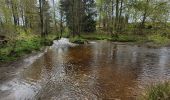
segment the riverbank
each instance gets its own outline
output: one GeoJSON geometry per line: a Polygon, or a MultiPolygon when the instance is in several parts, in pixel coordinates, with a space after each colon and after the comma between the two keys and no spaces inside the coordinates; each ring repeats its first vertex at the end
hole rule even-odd
{"type": "Polygon", "coordinates": [[[146,47],[152,48],[156,48],[166,46],[170,46],[170,39],[167,37],[160,34],[158,34],[144,35],[146,36],[142,35],[126,34],[118,34],[117,36],[113,36],[106,34],[94,34],[96,33],[90,34],[90,33],[88,34],[83,34],[79,36],[73,37],[70,38],[70,41],[74,43],[81,43],[81,44],[85,43],[90,40],[105,40],[115,42],[132,42],[140,46],[141,45],[148,46],[146,47]]]}
{"type": "MultiPolygon", "coordinates": [[[[21,34],[14,40],[10,41],[6,44],[0,47],[0,63],[4,63],[12,61],[14,61],[19,58],[32,53],[32,52],[36,52],[41,50],[46,46],[51,46],[53,42],[53,40],[57,39],[57,36],[52,34],[52,35],[47,36],[45,40],[40,37],[41,36],[30,34],[21,34]],[[45,42],[42,42],[43,41],[45,42]]],[[[120,34],[116,36],[110,36],[112,35],[102,33],[102,34],[93,33],[89,33],[87,34],[83,34],[79,36],[71,37],[69,38],[70,42],[80,44],[88,43],[88,41],[95,40],[103,40],[115,42],[131,42],[139,46],[145,46],[149,48],[157,48],[165,46],[170,46],[170,39],[167,37],[159,34],[145,35],[146,36],[142,35],[126,34],[120,34]]],[[[64,36],[67,37],[69,36],[64,36]]]]}
{"type": "Polygon", "coordinates": [[[54,48],[47,49],[46,52],[39,53],[35,53],[27,57],[12,63],[8,66],[1,67],[0,72],[1,72],[0,77],[0,94],[1,92],[0,98],[11,98],[7,100],[31,99],[39,99],[43,100],[56,99],[61,99],[65,98],[70,99],[81,99],[85,98],[90,99],[111,99],[132,100],[136,100],[137,96],[139,96],[142,90],[147,86],[153,83],[158,84],[160,81],[169,80],[170,72],[169,68],[170,48],[166,47],[154,49],[141,46],[141,48],[133,43],[124,43],[105,41],[95,41],[88,44],[72,47],[67,46],[68,42],[67,40],[65,46],[61,43],[55,43],[54,48]],[[67,47],[61,47],[57,44],[60,44],[67,47]],[[102,59],[105,58],[105,60],[102,59]]]}
{"type": "Polygon", "coordinates": [[[14,61],[27,55],[38,51],[42,51],[45,47],[46,46],[51,46],[53,44],[53,40],[55,40],[57,38],[56,35],[49,35],[44,39],[43,39],[38,35],[22,33],[22,34],[19,35],[13,39],[9,40],[6,44],[1,45],[0,50],[0,63],[3,64],[1,63],[6,63],[14,61]]]}
{"type": "Polygon", "coordinates": [[[140,99],[141,100],[169,100],[170,98],[170,82],[163,82],[161,83],[155,84],[150,86],[144,91],[143,95],[139,97],[140,99]]]}

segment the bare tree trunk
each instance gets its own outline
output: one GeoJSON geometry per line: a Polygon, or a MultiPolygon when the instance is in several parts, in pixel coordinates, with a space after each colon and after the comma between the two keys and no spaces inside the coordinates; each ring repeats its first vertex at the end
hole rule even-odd
{"type": "Polygon", "coordinates": [[[14,23],[15,26],[17,26],[18,22],[17,22],[16,9],[15,5],[12,0],[11,0],[11,4],[12,12],[14,23]]]}
{"type": "Polygon", "coordinates": [[[77,6],[77,17],[78,15],[77,24],[77,32],[80,37],[80,33],[81,21],[81,1],[78,1],[77,6]]]}
{"type": "Polygon", "coordinates": [[[122,16],[123,4],[123,0],[121,0],[120,9],[118,21],[118,31],[121,31],[122,29],[122,23],[121,23],[123,19],[122,16]]]}
{"type": "Polygon", "coordinates": [[[116,30],[115,35],[118,36],[117,33],[117,29],[118,23],[119,17],[118,19],[119,15],[119,0],[116,0],[116,12],[115,25],[115,32],[116,30]]]}
{"type": "Polygon", "coordinates": [[[52,0],[53,6],[53,14],[54,20],[53,18],[54,22],[54,30],[57,30],[55,29],[57,25],[56,26],[57,23],[55,17],[56,19],[56,15],[55,10],[56,12],[55,5],[55,0],[52,0]]]}
{"type": "Polygon", "coordinates": [[[39,13],[40,18],[40,22],[41,30],[41,36],[44,37],[45,37],[44,27],[44,23],[43,10],[43,0],[39,0],[39,7],[40,15],[39,13]]]}
{"type": "Polygon", "coordinates": [[[60,9],[60,35],[59,37],[60,39],[63,33],[63,13],[60,9]]]}
{"type": "Polygon", "coordinates": [[[75,25],[74,12],[75,12],[74,9],[75,4],[74,0],[73,0],[72,5],[72,15],[73,13],[72,18],[72,32],[73,38],[75,35],[75,25]]]}
{"type": "Polygon", "coordinates": [[[111,24],[112,25],[111,28],[111,34],[113,34],[114,21],[114,0],[111,1],[112,7],[112,11],[111,9],[112,13],[111,18],[112,19],[111,24]]]}
{"type": "Polygon", "coordinates": [[[145,26],[146,15],[146,11],[143,16],[143,17],[140,28],[144,28],[145,26]]]}
{"type": "MultiPolygon", "coordinates": [[[[147,10],[148,8],[146,6],[145,8],[142,21],[140,27],[142,30],[145,26],[145,22],[147,17],[147,10]]],[[[149,0],[146,0],[146,4],[149,5],[149,0]]]]}

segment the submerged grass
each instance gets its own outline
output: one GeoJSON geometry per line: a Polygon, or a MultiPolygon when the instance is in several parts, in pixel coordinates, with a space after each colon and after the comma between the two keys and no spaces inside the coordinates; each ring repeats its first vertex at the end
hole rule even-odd
{"type": "Polygon", "coordinates": [[[142,100],[170,100],[170,83],[168,82],[164,82],[166,83],[162,83],[155,85],[154,85],[150,87],[149,86],[149,90],[148,88],[145,94],[142,98],[142,100]]]}

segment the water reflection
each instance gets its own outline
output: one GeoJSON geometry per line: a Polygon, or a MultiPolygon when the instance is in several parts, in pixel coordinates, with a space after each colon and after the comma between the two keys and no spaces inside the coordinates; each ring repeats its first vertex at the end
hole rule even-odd
{"type": "Polygon", "coordinates": [[[170,79],[170,62],[169,64],[170,56],[170,48],[151,49],[143,47],[139,47],[134,45],[122,44],[117,44],[110,42],[102,41],[98,41],[90,44],[82,45],[74,47],[65,47],[49,49],[42,57],[38,59],[31,65],[26,69],[15,79],[16,83],[10,83],[12,88],[16,89],[8,89],[11,93],[5,96],[10,100],[16,100],[24,98],[29,99],[52,100],[61,99],[59,100],[72,99],[79,99],[83,100],[90,99],[112,99],[131,100],[135,100],[137,95],[143,87],[151,83],[157,82],[170,79]],[[22,92],[21,95],[17,93],[22,92]],[[23,92],[26,95],[22,95],[23,92]]]}

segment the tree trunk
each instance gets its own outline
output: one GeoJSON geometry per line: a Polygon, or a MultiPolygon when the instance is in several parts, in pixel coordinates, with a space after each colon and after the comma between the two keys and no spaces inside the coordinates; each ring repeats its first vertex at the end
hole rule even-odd
{"type": "Polygon", "coordinates": [[[54,22],[54,30],[57,30],[55,29],[57,25],[56,26],[57,23],[55,18],[56,18],[55,10],[56,12],[55,5],[55,0],[52,1],[53,5],[53,11],[54,9],[53,14],[54,20],[53,18],[54,22]]]}
{"type": "Polygon", "coordinates": [[[119,0],[116,0],[116,12],[115,25],[115,34],[117,38],[118,34],[117,36],[118,30],[117,32],[118,28],[117,30],[118,26],[118,22],[119,18],[118,19],[119,15],[119,0]]]}
{"type": "Polygon", "coordinates": [[[120,9],[118,21],[118,31],[121,31],[122,29],[122,20],[123,20],[122,16],[123,4],[123,0],[121,0],[120,9]]]}
{"type": "Polygon", "coordinates": [[[111,34],[113,34],[114,21],[114,7],[113,3],[114,5],[114,0],[111,1],[112,3],[111,2],[112,6],[112,10],[111,21],[112,19],[111,23],[112,27],[111,25],[111,34]]]}
{"type": "Polygon", "coordinates": [[[143,17],[140,28],[142,28],[142,30],[145,26],[146,16],[146,11],[143,16],[143,17]]]}
{"type": "Polygon", "coordinates": [[[44,27],[44,23],[43,10],[43,3],[44,5],[43,0],[39,0],[39,7],[40,15],[39,13],[40,18],[40,22],[41,32],[41,37],[45,37],[44,27]]]}
{"type": "Polygon", "coordinates": [[[63,33],[63,13],[60,9],[60,35],[59,37],[60,39],[63,33]]]}
{"type": "Polygon", "coordinates": [[[14,23],[14,24],[16,27],[18,23],[17,20],[16,11],[16,7],[14,6],[16,6],[12,0],[11,0],[11,4],[12,12],[14,23]]]}
{"type": "Polygon", "coordinates": [[[74,38],[75,34],[75,25],[74,12],[75,12],[74,9],[75,4],[74,0],[73,0],[72,5],[72,34],[74,38]]]}

